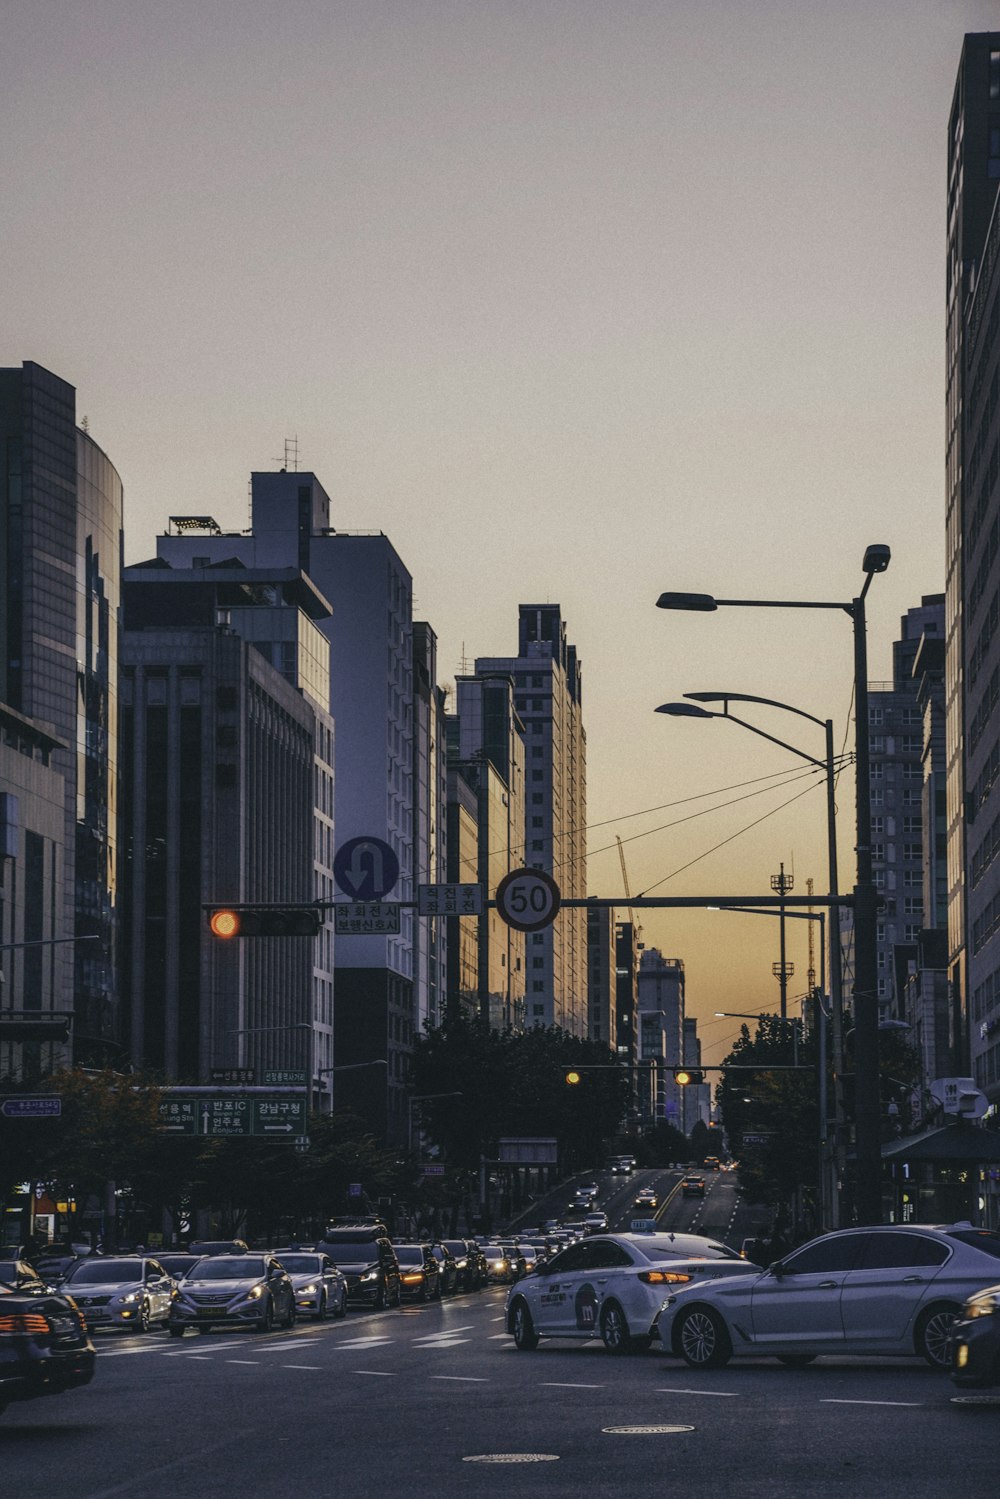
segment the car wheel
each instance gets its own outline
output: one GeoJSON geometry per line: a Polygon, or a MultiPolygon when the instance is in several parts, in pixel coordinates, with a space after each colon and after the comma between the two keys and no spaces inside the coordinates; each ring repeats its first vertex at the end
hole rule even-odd
{"type": "Polygon", "coordinates": [[[440,1278],[439,1278],[434,1292],[431,1299],[437,1301],[441,1301],[443,1298],[443,1287],[440,1278]]]}
{"type": "Polygon", "coordinates": [[[145,1334],[150,1330],[150,1308],[148,1302],[144,1302],[140,1308],[138,1318],[135,1326],[138,1332],[145,1334]]]}
{"type": "Polygon", "coordinates": [[[385,1286],[382,1282],[377,1289],[373,1301],[373,1309],[377,1311],[384,1311],[388,1305],[388,1300],[385,1286]]]}
{"type": "Polygon", "coordinates": [[[183,1337],[185,1329],[183,1326],[173,1325],[169,1325],[169,1332],[172,1337],[183,1337]]]}
{"type": "Polygon", "coordinates": [[[347,1294],[346,1289],[342,1290],[338,1305],[334,1312],[335,1319],[345,1319],[347,1312],[347,1294]]]}
{"type": "Polygon", "coordinates": [[[729,1336],[721,1319],[715,1311],[706,1307],[694,1307],[684,1313],[677,1329],[676,1344],[681,1356],[690,1367],[707,1369],[724,1367],[729,1361],[732,1351],[729,1336]]]}
{"type": "Polygon", "coordinates": [[[321,1294],[318,1310],[313,1319],[320,1322],[326,1321],[328,1314],[328,1297],[325,1288],[321,1294]]]}
{"type": "Polygon", "coordinates": [[[812,1354],[787,1354],[778,1356],[778,1361],[783,1365],[790,1368],[804,1368],[815,1361],[816,1355],[812,1354]]]}
{"type": "Polygon", "coordinates": [[[632,1342],[626,1317],[620,1305],[615,1301],[608,1301],[602,1312],[600,1322],[600,1334],[606,1350],[616,1356],[624,1355],[632,1351],[632,1342]]]}
{"type": "Polygon", "coordinates": [[[402,1295],[401,1284],[397,1283],[394,1295],[391,1304],[393,1307],[398,1308],[402,1306],[402,1295]]]}
{"type": "Polygon", "coordinates": [[[942,1370],[949,1369],[951,1365],[950,1340],[951,1330],[959,1315],[960,1308],[953,1304],[941,1304],[927,1309],[918,1320],[916,1330],[916,1350],[932,1368],[942,1370]]]}
{"type": "Polygon", "coordinates": [[[515,1300],[510,1312],[510,1326],[515,1346],[520,1351],[534,1351],[538,1346],[539,1338],[534,1329],[530,1311],[526,1302],[520,1297],[515,1300]]]}
{"type": "Polygon", "coordinates": [[[282,1326],[287,1330],[293,1329],[296,1324],[297,1318],[297,1304],[293,1295],[290,1299],[289,1309],[286,1316],[283,1321],[282,1326]]]}
{"type": "Polygon", "coordinates": [[[273,1330],[274,1324],[274,1311],[273,1302],[268,1298],[262,1317],[257,1321],[256,1330],[261,1333],[269,1333],[273,1330]]]}

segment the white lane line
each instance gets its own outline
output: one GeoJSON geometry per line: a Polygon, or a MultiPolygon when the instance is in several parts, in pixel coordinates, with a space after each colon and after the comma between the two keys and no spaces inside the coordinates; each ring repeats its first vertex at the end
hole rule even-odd
{"type": "Polygon", "coordinates": [[[362,1351],[386,1345],[392,1342],[391,1338],[384,1337],[380,1338],[350,1339],[342,1341],[336,1340],[326,1345],[341,1351],[347,1350],[354,1351],[362,1351]]]}
{"type": "Polygon", "coordinates": [[[320,1370],[321,1366],[314,1366],[294,1364],[287,1364],[280,1367],[291,1369],[316,1371],[320,1370]]]}
{"type": "Polygon", "coordinates": [[[654,1392],[663,1393],[697,1395],[702,1395],[714,1398],[738,1398],[738,1392],[722,1392],[699,1389],[690,1389],[675,1387],[659,1387],[654,1392]]]}
{"type": "Polygon", "coordinates": [[[494,1322],[502,1322],[506,1320],[504,1316],[496,1317],[490,1319],[494,1322]]]}
{"type": "Polygon", "coordinates": [[[191,1354],[187,1356],[191,1359],[205,1361],[213,1361],[212,1356],[210,1355],[197,1355],[191,1354]]]}
{"type": "Polygon", "coordinates": [[[869,1400],[848,1399],[821,1398],[819,1403],[831,1403],[855,1405],[899,1407],[920,1408],[926,1403],[922,1402],[908,1402],[869,1400]]]}
{"type": "Polygon", "coordinates": [[[260,1362],[256,1360],[250,1360],[228,1359],[227,1363],[250,1366],[257,1366],[260,1362]]]}
{"type": "Polygon", "coordinates": [[[602,1384],[587,1384],[571,1382],[541,1382],[542,1387],[564,1388],[587,1389],[600,1389],[606,1387],[602,1384]]]}
{"type": "Polygon", "coordinates": [[[505,1333],[490,1335],[487,1340],[494,1341],[506,1341],[511,1334],[505,1333]]]}
{"type": "Polygon", "coordinates": [[[291,1349],[302,1349],[319,1344],[319,1339],[294,1339],[288,1341],[269,1343],[261,1346],[261,1351],[287,1351],[291,1349]]]}
{"type": "Polygon", "coordinates": [[[430,1376],[430,1378],[438,1381],[461,1382],[489,1382],[488,1378],[484,1377],[448,1376],[430,1376]]]}
{"type": "Polygon", "coordinates": [[[359,1369],[351,1372],[359,1375],[363,1375],[373,1377],[396,1377],[393,1372],[385,1371],[374,1371],[359,1369]]]}

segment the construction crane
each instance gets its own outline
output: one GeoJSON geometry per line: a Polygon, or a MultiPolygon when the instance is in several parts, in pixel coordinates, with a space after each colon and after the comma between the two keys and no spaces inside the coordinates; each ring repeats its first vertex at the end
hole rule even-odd
{"type": "Polygon", "coordinates": [[[618,848],[629,917],[636,938],[637,940],[642,930],[641,925],[636,924],[632,904],[632,900],[623,846],[620,836],[615,835],[618,848]]]}

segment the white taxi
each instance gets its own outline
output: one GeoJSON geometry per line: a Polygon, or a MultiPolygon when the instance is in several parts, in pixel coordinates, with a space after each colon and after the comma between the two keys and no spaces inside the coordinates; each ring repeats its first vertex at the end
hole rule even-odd
{"type": "Polygon", "coordinates": [[[589,1339],[599,1336],[609,1352],[618,1355],[646,1349],[655,1333],[654,1322],[667,1293],[718,1278],[760,1273],[758,1268],[718,1241],[693,1234],[660,1232],[593,1235],[569,1246],[510,1288],[506,1305],[506,1325],[520,1351],[533,1351],[542,1337],[589,1339]]]}

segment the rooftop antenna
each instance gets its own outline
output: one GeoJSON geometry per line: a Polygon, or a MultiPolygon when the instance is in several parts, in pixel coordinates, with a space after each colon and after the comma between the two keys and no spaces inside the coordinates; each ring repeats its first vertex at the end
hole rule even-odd
{"type": "Polygon", "coordinates": [[[282,462],[282,472],[297,472],[299,468],[299,444],[297,435],[284,439],[284,460],[278,459],[272,461],[282,462]]]}
{"type": "Polygon", "coordinates": [[[469,675],[473,664],[471,659],[466,655],[465,643],[463,639],[459,667],[459,671],[461,675],[469,675]]]}

